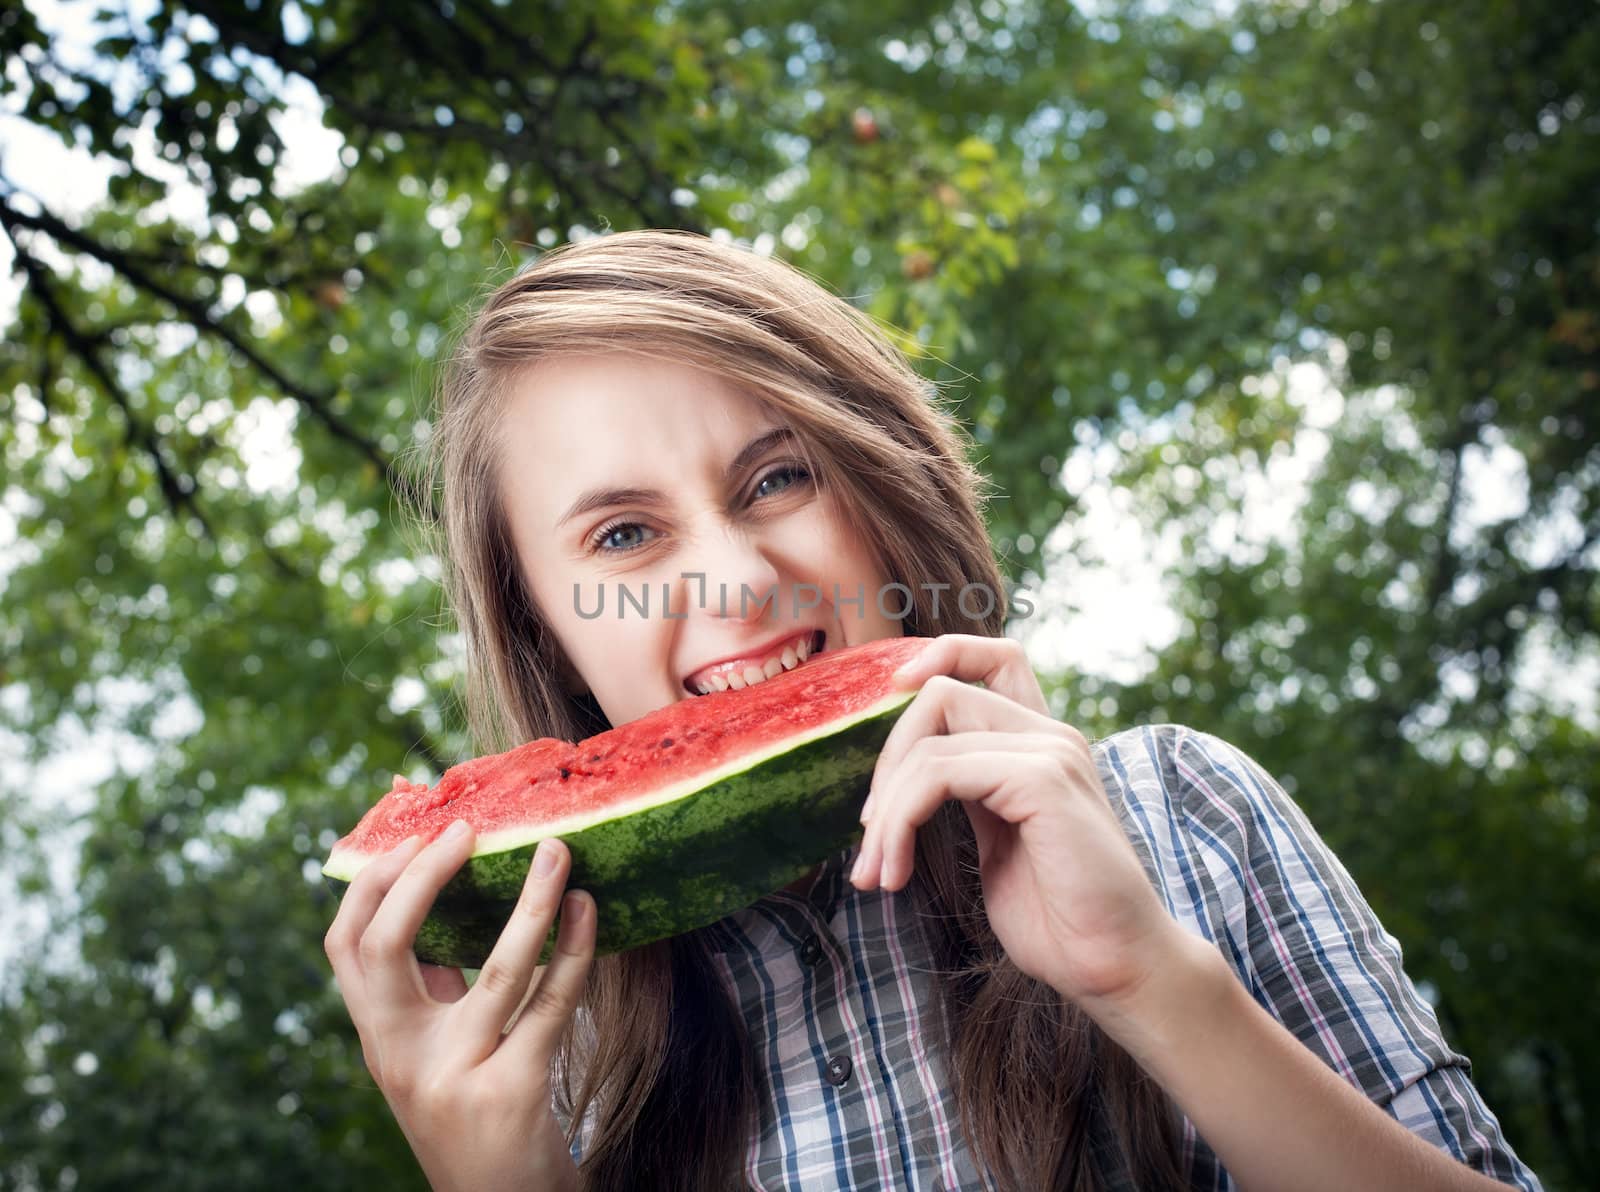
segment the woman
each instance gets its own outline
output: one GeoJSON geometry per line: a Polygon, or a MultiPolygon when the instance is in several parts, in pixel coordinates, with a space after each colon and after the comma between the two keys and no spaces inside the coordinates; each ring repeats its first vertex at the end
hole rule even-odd
{"type": "Polygon", "coordinates": [[[436,439],[451,596],[467,646],[470,718],[484,750],[540,736],[580,737],[712,687],[762,681],[768,664],[804,665],[805,654],[904,633],[938,637],[903,680],[922,689],[895,728],[875,771],[862,841],[799,883],[705,929],[618,956],[593,959],[593,900],[563,889],[570,858],[559,841],[541,847],[518,911],[471,990],[458,972],[417,966],[408,945],[438,890],[472,850],[470,830],[407,844],[361,873],[347,893],[326,945],[372,1070],[435,1188],[865,1188],[1492,1187],[1496,1179],[1535,1189],[1400,966],[1399,951],[1296,807],[1249,759],[1205,735],[1171,727],[1131,731],[1094,746],[1052,718],[1021,649],[1001,635],[1006,600],[955,602],[962,587],[1002,591],[980,510],[981,486],[952,423],[868,319],[783,264],[682,233],[614,234],[547,255],[491,296],[460,344],[443,388],[436,439]],[[596,586],[669,587],[678,616],[590,617],[596,586]],[[534,962],[560,904],[559,947],[545,969],[534,962]]]}

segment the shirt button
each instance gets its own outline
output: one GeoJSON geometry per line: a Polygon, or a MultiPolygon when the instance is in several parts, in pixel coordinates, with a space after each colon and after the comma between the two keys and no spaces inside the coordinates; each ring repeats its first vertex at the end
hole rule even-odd
{"type": "Polygon", "coordinates": [[[852,1070],[852,1062],[848,1056],[838,1055],[829,1058],[827,1062],[827,1079],[834,1087],[841,1087],[849,1081],[852,1070]]]}
{"type": "Polygon", "coordinates": [[[823,958],[823,949],[816,935],[809,935],[804,941],[799,952],[800,959],[808,966],[814,966],[823,958]]]}

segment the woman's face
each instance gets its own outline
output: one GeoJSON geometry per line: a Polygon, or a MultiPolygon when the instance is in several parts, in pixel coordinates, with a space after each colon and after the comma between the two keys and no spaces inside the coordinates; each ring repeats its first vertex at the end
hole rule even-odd
{"type": "Polygon", "coordinates": [[[885,578],[870,546],[848,530],[829,493],[820,491],[783,424],[731,383],[689,366],[621,354],[553,358],[524,374],[511,392],[501,429],[499,488],[524,581],[575,668],[612,724],[621,724],[706,688],[743,687],[796,664],[809,652],[901,635],[901,624],[878,608],[885,578]]]}

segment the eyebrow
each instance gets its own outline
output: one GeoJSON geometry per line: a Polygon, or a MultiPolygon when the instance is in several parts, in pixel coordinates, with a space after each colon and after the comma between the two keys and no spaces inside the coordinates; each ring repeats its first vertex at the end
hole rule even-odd
{"type": "MultiPolygon", "coordinates": [[[[617,487],[604,487],[587,490],[572,504],[555,524],[559,527],[580,516],[613,506],[630,504],[658,506],[664,503],[664,497],[658,490],[629,486],[617,487]]],[[[778,444],[792,441],[795,437],[792,431],[785,427],[779,427],[761,434],[746,444],[728,465],[725,473],[730,479],[750,467],[755,460],[778,444]]]]}

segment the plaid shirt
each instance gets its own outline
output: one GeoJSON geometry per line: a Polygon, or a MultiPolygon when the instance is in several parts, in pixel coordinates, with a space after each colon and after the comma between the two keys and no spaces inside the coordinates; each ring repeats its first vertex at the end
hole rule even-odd
{"type": "MultiPolygon", "coordinates": [[[[1216,739],[1178,726],[1125,731],[1094,746],[1106,792],[1171,915],[1217,946],[1251,995],[1321,1059],[1409,1129],[1489,1176],[1533,1192],[1539,1181],[1516,1157],[1470,1080],[1468,1061],[1445,1044],[1434,1013],[1402,970],[1400,946],[1375,918],[1345,869],[1282,789],[1248,757],[1216,739]]],[[[780,891],[708,928],[724,978],[740,1004],[769,1080],[758,1131],[749,1141],[744,1175],[755,1189],[975,1189],[995,1186],[963,1141],[944,1057],[930,1032],[928,963],[907,893],[857,892],[847,879],[854,848],[826,861],[807,897],[780,891]]],[[[1183,1120],[1183,1156],[1193,1189],[1233,1189],[1235,1184],[1187,1119],[1183,1120]]],[[[1095,1146],[1108,1187],[1132,1187],[1117,1147],[1104,1133],[1095,1146]]],[[[590,1118],[572,1148],[579,1159],[594,1124],[590,1118]]]]}

